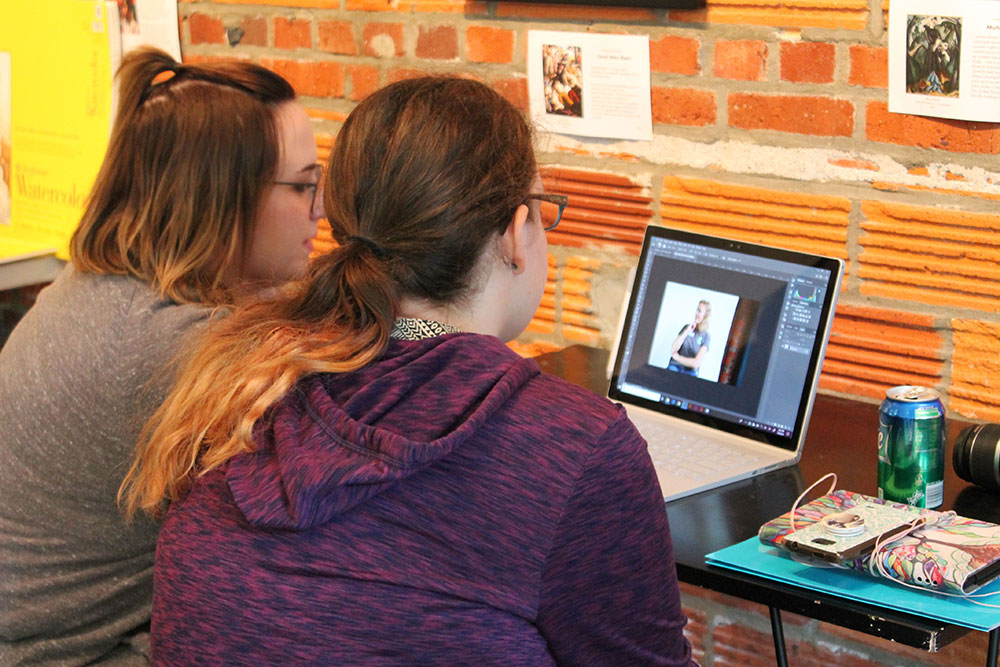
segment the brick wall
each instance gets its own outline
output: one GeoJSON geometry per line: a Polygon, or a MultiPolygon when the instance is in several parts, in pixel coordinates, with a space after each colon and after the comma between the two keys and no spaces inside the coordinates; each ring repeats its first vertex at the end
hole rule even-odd
{"type": "Polygon", "coordinates": [[[572,196],[564,221],[551,236],[550,286],[534,322],[515,347],[527,355],[578,342],[607,347],[613,342],[626,281],[647,224],[668,225],[830,254],[846,260],[848,268],[820,390],[878,400],[889,385],[918,382],[939,388],[953,414],[1000,421],[1000,394],[993,385],[1000,343],[1000,215],[995,213],[1000,175],[994,157],[1000,149],[1000,125],[889,114],[887,107],[887,2],[851,0],[713,2],[696,11],[449,0],[233,0],[188,2],[179,3],[183,56],[190,60],[238,57],[259,62],[288,76],[315,120],[322,149],[328,149],[343,118],[360,99],[379,86],[419,72],[462,72],[490,83],[519,107],[527,108],[526,47],[529,29],[647,34],[650,38],[654,139],[650,142],[610,142],[555,135],[541,143],[546,188],[572,196]]]}

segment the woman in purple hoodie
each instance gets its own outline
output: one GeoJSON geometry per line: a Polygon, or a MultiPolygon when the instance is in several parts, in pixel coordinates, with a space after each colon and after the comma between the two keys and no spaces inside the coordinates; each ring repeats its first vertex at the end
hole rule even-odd
{"type": "Polygon", "coordinates": [[[338,135],[326,174],[325,209],[340,247],[315,262],[302,285],[214,323],[184,362],[174,391],[149,423],[121,496],[127,509],[157,514],[170,502],[157,548],[153,621],[153,662],[164,664],[669,664],[690,663],[665,507],[646,447],[620,406],[549,375],[503,345],[522,331],[539,305],[548,269],[545,230],[557,224],[566,199],[541,193],[530,128],[518,110],[484,84],[459,78],[430,77],[395,83],[370,96],[353,111],[338,135]]]}

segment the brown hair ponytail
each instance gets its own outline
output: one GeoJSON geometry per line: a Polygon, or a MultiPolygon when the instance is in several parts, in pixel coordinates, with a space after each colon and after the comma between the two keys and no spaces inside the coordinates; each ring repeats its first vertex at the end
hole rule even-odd
{"type": "Polygon", "coordinates": [[[193,474],[202,474],[253,448],[253,425],[306,374],[348,372],[374,361],[385,351],[402,296],[413,297],[439,305],[456,305],[474,286],[479,259],[501,235],[527,194],[536,175],[532,131],[523,116],[509,102],[483,84],[460,78],[430,77],[395,83],[369,96],[348,116],[337,138],[326,173],[325,208],[339,248],[313,262],[306,280],[276,299],[245,307],[213,324],[184,363],[176,387],[145,427],[135,461],[119,493],[127,514],[140,509],[157,514],[164,499],[175,500],[186,490],[193,474]]]}

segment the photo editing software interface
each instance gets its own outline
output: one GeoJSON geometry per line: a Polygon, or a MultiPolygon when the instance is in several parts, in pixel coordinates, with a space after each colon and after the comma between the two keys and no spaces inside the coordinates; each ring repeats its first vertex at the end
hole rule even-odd
{"type": "Polygon", "coordinates": [[[826,269],[665,238],[651,238],[646,260],[640,270],[624,337],[624,351],[615,371],[614,384],[620,394],[658,403],[661,410],[691,421],[711,422],[722,428],[780,444],[793,433],[800,408],[809,396],[810,366],[818,362],[823,306],[832,273],[826,269]]]}

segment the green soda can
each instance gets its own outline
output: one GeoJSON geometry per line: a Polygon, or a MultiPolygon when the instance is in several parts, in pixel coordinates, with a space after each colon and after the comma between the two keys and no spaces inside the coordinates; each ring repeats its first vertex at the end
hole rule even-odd
{"type": "Polygon", "coordinates": [[[944,409],[938,391],[920,386],[898,386],[888,390],[879,412],[878,457],[878,497],[891,501],[905,503],[918,507],[932,508],[943,504],[943,492],[945,425],[944,409]]]}

